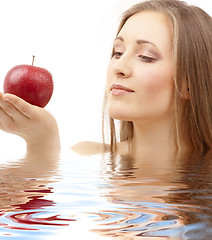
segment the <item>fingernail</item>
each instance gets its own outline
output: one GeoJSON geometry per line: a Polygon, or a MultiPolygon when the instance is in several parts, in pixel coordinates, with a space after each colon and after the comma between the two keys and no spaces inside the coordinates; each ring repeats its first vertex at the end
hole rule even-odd
{"type": "Polygon", "coordinates": [[[9,103],[10,99],[8,98],[3,98],[4,101],[8,101],[9,103]]]}

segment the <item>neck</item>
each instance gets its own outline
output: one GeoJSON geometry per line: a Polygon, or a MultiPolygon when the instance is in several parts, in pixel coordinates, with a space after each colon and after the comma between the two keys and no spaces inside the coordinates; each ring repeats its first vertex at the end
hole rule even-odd
{"type": "Polygon", "coordinates": [[[178,136],[180,144],[180,149],[178,145],[177,147],[174,129],[174,121],[172,117],[166,117],[168,118],[159,119],[152,121],[133,121],[133,137],[130,141],[126,141],[120,142],[117,146],[117,153],[123,155],[127,155],[139,160],[139,162],[144,161],[153,161],[151,162],[157,161],[159,165],[161,161],[165,163],[172,159],[180,158],[186,154],[191,150],[191,147],[183,140],[182,135],[178,136]]]}
{"type": "Polygon", "coordinates": [[[173,121],[170,120],[172,119],[165,119],[161,120],[162,119],[155,121],[141,122],[133,122],[134,130],[134,136],[132,142],[133,151],[133,155],[138,156],[144,156],[144,158],[151,158],[160,157],[166,159],[166,158],[170,158],[176,151],[176,147],[174,135],[173,130],[173,121]]]}
{"type": "Polygon", "coordinates": [[[134,137],[133,141],[134,147],[138,147],[141,149],[145,149],[149,150],[153,148],[159,149],[162,148],[167,148],[168,146],[173,145],[173,135],[172,130],[171,123],[166,123],[162,125],[157,122],[151,122],[153,123],[148,122],[148,124],[136,123],[136,122],[133,124],[134,128],[134,137]]]}

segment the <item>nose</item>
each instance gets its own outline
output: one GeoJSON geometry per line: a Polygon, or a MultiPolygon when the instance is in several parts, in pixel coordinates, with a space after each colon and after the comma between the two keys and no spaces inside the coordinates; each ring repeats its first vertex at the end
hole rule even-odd
{"type": "Polygon", "coordinates": [[[119,59],[116,59],[114,63],[113,70],[117,77],[122,78],[127,78],[131,76],[132,72],[132,66],[129,59],[128,60],[127,56],[122,55],[119,59]]]}

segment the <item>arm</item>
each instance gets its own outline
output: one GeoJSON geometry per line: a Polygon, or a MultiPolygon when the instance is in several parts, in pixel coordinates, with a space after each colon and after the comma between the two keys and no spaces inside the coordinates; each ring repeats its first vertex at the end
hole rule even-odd
{"type": "Polygon", "coordinates": [[[59,153],[60,149],[60,144],[57,123],[54,117],[46,110],[30,104],[26,102],[20,98],[14,95],[10,94],[4,94],[0,93],[0,129],[6,132],[10,133],[15,134],[21,137],[26,141],[27,145],[27,156],[35,155],[42,155],[55,154],[59,153]]]}
{"type": "Polygon", "coordinates": [[[103,143],[91,142],[87,141],[83,141],[76,144],[71,147],[71,150],[81,155],[91,155],[102,154],[108,152],[109,152],[109,145],[104,145],[103,143]]]}

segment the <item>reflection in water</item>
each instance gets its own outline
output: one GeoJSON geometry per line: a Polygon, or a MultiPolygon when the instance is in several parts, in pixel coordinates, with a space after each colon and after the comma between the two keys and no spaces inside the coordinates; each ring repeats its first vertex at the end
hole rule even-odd
{"type": "Polygon", "coordinates": [[[35,213],[36,214],[44,213],[41,211],[35,211],[33,212],[28,212],[12,214],[7,216],[7,218],[16,222],[20,224],[26,224],[47,225],[64,226],[68,226],[68,224],[56,223],[53,221],[61,221],[59,220],[66,221],[75,221],[71,219],[67,219],[59,218],[58,215],[53,216],[44,218],[39,217],[35,217],[35,213]]]}
{"type": "Polygon", "coordinates": [[[103,158],[99,155],[87,157],[68,152],[62,155],[60,160],[53,158],[44,160],[40,158],[22,160],[0,165],[0,239],[44,240],[49,239],[70,239],[70,235],[74,240],[89,239],[93,240],[110,239],[126,240],[141,239],[187,239],[191,240],[212,239],[212,159],[210,155],[204,156],[199,156],[175,159],[168,164],[152,160],[138,159],[133,159],[129,157],[104,155],[103,158]]]}
{"type": "Polygon", "coordinates": [[[0,168],[0,221],[1,235],[8,236],[12,235],[15,238],[13,233],[4,232],[2,228],[21,231],[36,231],[41,230],[39,226],[68,226],[70,221],[74,221],[76,219],[60,217],[60,214],[55,215],[54,213],[48,212],[48,208],[56,206],[56,204],[53,200],[45,199],[45,197],[54,192],[54,188],[48,185],[56,181],[57,171],[59,159],[56,156],[44,159],[39,156],[34,156],[29,159],[26,158],[18,161],[6,164],[2,164],[0,168]]]}
{"type": "Polygon", "coordinates": [[[204,157],[196,155],[195,157],[190,156],[190,158],[174,160],[168,165],[161,164],[156,167],[152,164],[152,161],[137,161],[130,158],[118,156],[111,156],[103,161],[103,174],[108,184],[108,189],[102,189],[104,195],[113,205],[113,209],[103,210],[95,215],[99,216],[96,220],[99,225],[94,231],[111,238],[122,239],[136,239],[142,237],[146,239],[212,239],[212,159],[209,155],[204,157]]]}

